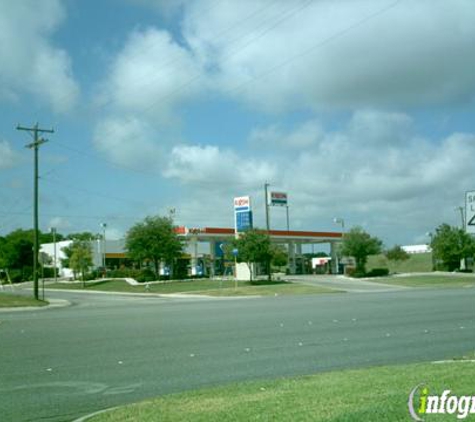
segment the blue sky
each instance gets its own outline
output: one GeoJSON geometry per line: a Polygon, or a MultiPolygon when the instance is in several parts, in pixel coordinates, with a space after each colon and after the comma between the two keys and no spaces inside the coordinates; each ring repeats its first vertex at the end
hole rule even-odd
{"type": "MultiPolygon", "coordinates": [[[[150,214],[166,214],[173,207],[177,223],[193,227],[209,226],[230,227],[233,223],[232,197],[251,194],[256,225],[264,227],[263,186],[267,180],[272,189],[289,192],[291,228],[305,230],[337,230],[332,218],[343,217],[347,227],[357,225],[382,238],[387,246],[427,242],[427,233],[443,222],[459,224],[461,219],[455,208],[463,204],[465,191],[475,189],[475,118],[475,25],[475,3],[470,0],[411,1],[407,0],[288,0],[236,1],[216,0],[100,0],[0,1],[0,234],[32,226],[32,152],[23,146],[31,141],[26,133],[14,130],[18,123],[56,129],[40,152],[40,220],[43,231],[54,225],[64,233],[86,230],[100,231],[99,223],[107,222],[109,237],[121,237],[133,223],[150,214]]],[[[285,228],[285,210],[271,209],[271,227],[285,228]]]]}

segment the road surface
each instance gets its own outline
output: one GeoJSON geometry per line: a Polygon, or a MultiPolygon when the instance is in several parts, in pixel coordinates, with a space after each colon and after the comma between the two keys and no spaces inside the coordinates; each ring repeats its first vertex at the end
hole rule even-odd
{"type": "Polygon", "coordinates": [[[71,300],[73,306],[48,310],[0,313],[0,411],[2,421],[69,421],[95,411],[163,394],[238,381],[296,375],[346,368],[449,358],[475,349],[475,288],[468,289],[410,289],[387,292],[329,294],[309,296],[287,296],[241,299],[171,299],[60,292],[49,292],[50,296],[71,300]]]}

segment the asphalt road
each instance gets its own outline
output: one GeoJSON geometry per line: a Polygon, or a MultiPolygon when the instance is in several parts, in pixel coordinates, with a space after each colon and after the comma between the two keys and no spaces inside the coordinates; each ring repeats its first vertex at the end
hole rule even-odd
{"type": "Polygon", "coordinates": [[[115,295],[64,293],[50,293],[54,297],[67,298],[74,303],[71,307],[30,312],[0,313],[0,417],[2,421],[69,421],[94,411],[167,393],[243,380],[307,374],[336,369],[449,358],[475,349],[475,288],[444,290],[416,289],[377,293],[351,293],[305,296],[218,300],[143,298],[115,295]]]}
{"type": "Polygon", "coordinates": [[[339,276],[317,275],[296,275],[294,276],[286,276],[286,279],[293,282],[315,286],[319,286],[343,291],[353,293],[380,293],[407,290],[411,288],[401,286],[384,284],[360,279],[354,279],[347,277],[339,276]]]}

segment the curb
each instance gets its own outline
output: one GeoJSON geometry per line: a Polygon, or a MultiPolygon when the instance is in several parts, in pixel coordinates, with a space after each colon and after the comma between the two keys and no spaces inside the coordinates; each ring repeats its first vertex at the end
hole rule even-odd
{"type": "Polygon", "coordinates": [[[72,421],[73,422],[85,422],[91,418],[98,415],[114,410],[119,408],[118,405],[117,407],[113,407],[97,411],[87,415],[81,417],[72,421]]]}
{"type": "Polygon", "coordinates": [[[207,299],[214,300],[227,299],[248,298],[263,297],[258,295],[240,296],[216,296],[181,293],[157,294],[159,293],[136,293],[126,292],[104,291],[94,291],[71,289],[45,289],[46,291],[57,292],[67,292],[87,294],[93,294],[114,295],[136,297],[143,297],[169,299],[207,299]]]}
{"type": "Polygon", "coordinates": [[[94,294],[115,295],[137,297],[145,297],[168,298],[193,298],[214,299],[218,297],[203,295],[184,294],[178,293],[163,294],[153,293],[134,293],[128,292],[108,291],[104,291],[96,290],[98,291],[93,291],[74,289],[44,289],[52,292],[68,292],[88,294],[94,294]]]}

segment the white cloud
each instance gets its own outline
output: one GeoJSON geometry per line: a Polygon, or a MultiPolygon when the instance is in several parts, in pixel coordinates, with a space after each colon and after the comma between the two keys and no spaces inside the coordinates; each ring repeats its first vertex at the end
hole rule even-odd
{"type": "MultiPolygon", "coordinates": [[[[393,236],[419,236],[442,221],[456,222],[453,207],[462,203],[464,191],[472,188],[470,158],[475,152],[474,134],[453,133],[441,139],[431,139],[416,132],[418,125],[404,110],[419,110],[439,105],[465,104],[475,98],[475,56],[472,51],[475,44],[475,3],[470,0],[404,2],[367,0],[317,1],[255,1],[223,2],[200,0],[195,2],[176,2],[171,9],[184,11],[180,35],[155,28],[135,29],[113,61],[103,84],[103,100],[111,103],[114,117],[102,123],[96,131],[96,146],[120,162],[136,164],[171,150],[163,175],[191,188],[177,206],[179,215],[196,216],[191,210],[180,214],[180,208],[192,210],[205,200],[213,212],[199,217],[210,222],[227,220],[231,196],[248,193],[256,196],[256,207],[262,206],[262,184],[266,179],[280,189],[288,190],[291,202],[291,225],[296,228],[335,229],[331,221],[335,215],[343,216],[349,224],[362,224],[393,236]],[[165,146],[156,134],[156,127],[174,123],[184,115],[181,108],[206,95],[218,100],[231,98],[252,107],[253,111],[276,112],[299,111],[312,116],[289,129],[289,123],[301,119],[303,114],[286,114],[274,124],[258,126],[249,131],[248,144],[254,148],[252,154],[244,151],[218,145],[178,144],[181,140],[168,138],[165,146]],[[347,113],[352,113],[345,124],[339,124],[347,113]],[[326,111],[316,116],[312,111],[326,111]]],[[[279,224],[285,217],[276,215],[274,223],[279,224]]],[[[398,243],[409,243],[408,238],[400,238],[398,243]]]]}
{"type": "Polygon", "coordinates": [[[323,132],[319,122],[313,120],[305,122],[291,132],[286,131],[278,125],[273,125],[266,127],[257,128],[252,130],[249,136],[249,142],[252,146],[256,146],[264,148],[292,148],[299,149],[311,147],[317,143],[323,135],[323,132]]]}
{"type": "Polygon", "coordinates": [[[132,116],[126,116],[122,118],[116,117],[110,117],[98,123],[95,129],[93,140],[95,147],[110,158],[112,162],[118,165],[122,165],[133,169],[150,170],[156,169],[163,158],[164,150],[157,142],[157,131],[143,120],[132,116]]]}
{"type": "Polygon", "coordinates": [[[37,96],[43,101],[50,104],[56,112],[65,112],[72,107],[76,101],[79,94],[79,88],[72,75],[70,58],[66,52],[56,47],[51,43],[50,38],[65,18],[65,12],[59,0],[45,0],[40,2],[32,0],[18,2],[12,1],[0,2],[0,61],[2,65],[0,69],[0,77],[2,81],[0,92],[0,101],[15,101],[25,93],[37,96]]]}
{"type": "Polygon", "coordinates": [[[169,122],[174,117],[169,111],[182,101],[194,95],[196,87],[189,82],[196,76],[199,69],[193,59],[192,54],[173,40],[168,32],[151,28],[142,31],[138,30],[131,33],[123,49],[116,57],[111,66],[110,72],[103,87],[102,102],[111,103],[114,108],[120,110],[139,112],[155,119],[159,118],[161,124],[169,122]]]}
{"type": "MultiPolygon", "coordinates": [[[[451,2],[437,2],[422,0],[417,2],[362,0],[303,2],[295,0],[271,2],[265,1],[215,2],[211,0],[193,2],[176,2],[171,5],[172,10],[183,10],[182,32],[179,37],[158,28],[136,29],[131,33],[122,50],[113,61],[104,84],[103,100],[127,111],[140,111],[166,122],[173,116],[177,106],[204,93],[218,93],[267,111],[280,111],[300,109],[353,109],[466,102],[475,97],[475,56],[472,51],[475,43],[475,4],[470,0],[455,0],[451,2]]],[[[150,2],[164,12],[162,2],[150,2]]]]}
{"type": "Polygon", "coordinates": [[[19,159],[18,154],[14,151],[13,150],[10,145],[7,141],[0,141],[0,169],[4,169],[12,167],[17,163],[18,163],[19,159]]]}
{"type": "Polygon", "coordinates": [[[382,2],[374,0],[319,1],[302,8],[303,2],[293,1],[267,3],[263,1],[223,2],[214,6],[203,20],[197,11],[209,8],[212,0],[190,3],[184,22],[184,35],[196,57],[206,61],[212,70],[213,84],[218,84],[224,93],[246,101],[258,107],[270,110],[294,109],[309,106],[319,109],[332,108],[375,107],[379,105],[399,106],[463,101],[474,97],[475,76],[471,69],[475,68],[475,56],[472,52],[475,41],[475,3],[469,0],[460,0],[436,3],[426,0],[415,2],[382,2]]]}
{"type": "Polygon", "coordinates": [[[178,178],[182,183],[197,184],[203,184],[206,186],[216,186],[229,187],[238,185],[254,186],[262,183],[275,176],[275,169],[273,165],[265,162],[247,157],[240,156],[236,153],[230,150],[220,150],[219,147],[210,145],[202,146],[198,146],[181,145],[173,147],[168,167],[164,172],[164,176],[170,178],[178,178]]]}
{"type": "MultiPolygon", "coordinates": [[[[231,150],[222,150],[216,146],[180,146],[173,149],[169,167],[164,174],[170,178],[177,178],[192,188],[177,207],[178,215],[189,224],[196,218],[203,225],[223,225],[222,221],[232,223],[230,203],[233,196],[248,194],[253,196],[256,225],[263,227],[262,183],[266,180],[272,184],[271,189],[285,190],[289,193],[292,227],[296,229],[338,230],[332,222],[334,216],[344,217],[348,226],[363,225],[376,234],[390,239],[389,243],[409,243],[444,221],[454,224],[459,223],[453,207],[463,203],[465,191],[473,188],[473,164],[471,158],[475,153],[475,134],[455,133],[441,140],[427,140],[416,133],[409,117],[401,113],[362,111],[354,113],[345,126],[336,131],[322,131],[318,142],[299,150],[291,150],[267,160],[257,160],[231,150]],[[200,202],[208,210],[197,217],[200,202]],[[374,138],[368,143],[366,133],[374,138]]],[[[278,228],[285,228],[285,213],[272,209],[272,226],[278,228]]],[[[296,134],[289,130],[286,135],[291,140],[296,134]]],[[[299,133],[304,124],[296,126],[295,131],[299,133]]],[[[280,141],[285,145],[285,136],[280,141]]]]}

